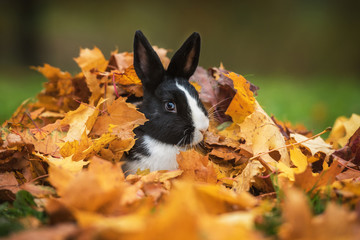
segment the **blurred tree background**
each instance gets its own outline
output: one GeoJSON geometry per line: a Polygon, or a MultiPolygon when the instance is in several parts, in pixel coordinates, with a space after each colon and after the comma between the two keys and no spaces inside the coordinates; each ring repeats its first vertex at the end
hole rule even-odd
{"type": "Polygon", "coordinates": [[[191,0],[173,1],[160,0],[152,1],[140,0],[134,1],[112,0],[93,1],[57,0],[50,1],[40,0],[1,0],[0,5],[0,123],[8,118],[20,103],[27,98],[35,96],[42,88],[41,84],[46,79],[28,67],[48,63],[65,71],[75,73],[80,70],[72,59],[78,56],[80,47],[99,47],[107,58],[114,49],[121,51],[131,51],[134,32],[140,28],[152,44],[169,49],[177,49],[184,40],[195,30],[202,35],[202,48],[200,65],[206,68],[217,66],[222,62],[227,69],[243,75],[249,80],[260,87],[258,100],[268,113],[282,120],[289,120],[294,123],[300,122],[312,130],[319,131],[333,124],[336,117],[343,115],[349,117],[352,112],[360,113],[360,1],[317,0],[291,1],[286,0],[264,1],[220,1],[216,0],[198,1],[191,0]]]}

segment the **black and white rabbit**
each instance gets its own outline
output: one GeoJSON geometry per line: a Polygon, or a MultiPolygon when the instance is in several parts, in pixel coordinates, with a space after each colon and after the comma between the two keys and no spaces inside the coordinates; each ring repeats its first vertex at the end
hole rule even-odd
{"type": "Polygon", "coordinates": [[[137,169],[150,169],[150,171],[161,170],[172,170],[177,169],[178,165],[176,160],[176,156],[180,151],[196,145],[202,141],[203,137],[203,132],[206,131],[209,125],[209,120],[207,112],[200,100],[197,92],[193,86],[189,83],[189,79],[196,69],[198,64],[200,51],[200,35],[194,32],[184,43],[172,58],[166,71],[158,56],[150,44],[141,31],[136,31],[134,41],[134,68],[143,85],[143,101],[139,107],[139,111],[145,114],[148,121],[134,130],[136,137],[136,142],[134,146],[125,157],[125,163],[123,167],[124,172],[129,173],[135,173],[137,169]]]}

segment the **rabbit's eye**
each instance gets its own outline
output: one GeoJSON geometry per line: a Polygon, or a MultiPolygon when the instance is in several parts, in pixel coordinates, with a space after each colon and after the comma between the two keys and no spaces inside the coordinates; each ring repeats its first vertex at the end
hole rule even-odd
{"type": "Polygon", "coordinates": [[[165,101],[165,110],[169,112],[174,112],[175,114],[176,110],[176,105],[175,103],[171,101],[167,101],[166,103],[165,101]]]}

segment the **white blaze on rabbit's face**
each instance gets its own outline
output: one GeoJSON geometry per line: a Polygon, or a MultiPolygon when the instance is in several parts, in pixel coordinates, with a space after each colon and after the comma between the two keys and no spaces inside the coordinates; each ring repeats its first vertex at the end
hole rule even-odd
{"type": "Polygon", "coordinates": [[[203,132],[207,130],[209,125],[209,120],[208,118],[198,104],[198,101],[187,91],[185,87],[176,82],[176,86],[185,94],[187,102],[187,104],[189,107],[191,112],[190,115],[191,115],[194,127],[193,139],[192,140],[191,145],[195,145],[203,140],[203,132]]]}

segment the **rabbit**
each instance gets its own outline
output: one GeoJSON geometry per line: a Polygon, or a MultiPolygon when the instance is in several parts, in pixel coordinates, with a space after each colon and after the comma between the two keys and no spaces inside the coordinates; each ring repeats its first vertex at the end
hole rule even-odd
{"type": "Polygon", "coordinates": [[[134,173],[139,169],[141,170],[150,169],[150,171],[163,170],[174,170],[178,168],[176,157],[180,150],[185,150],[198,144],[202,141],[204,132],[208,129],[209,123],[208,113],[203,105],[195,88],[189,83],[189,79],[196,69],[198,64],[200,52],[200,35],[195,32],[188,38],[174,55],[171,60],[167,69],[165,70],[158,56],[146,38],[141,31],[136,31],[134,39],[134,58],[133,63],[135,70],[143,85],[143,101],[139,106],[139,111],[145,114],[148,121],[134,129],[136,140],[135,144],[131,150],[124,155],[124,160],[123,169],[126,174],[134,173]]]}

